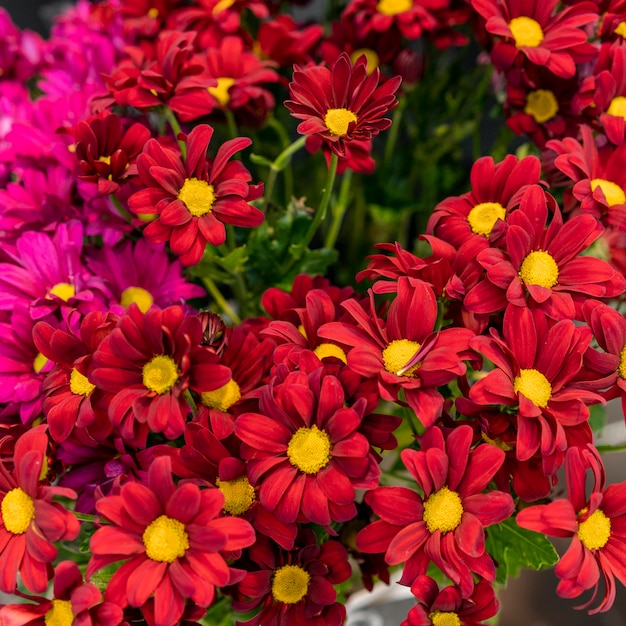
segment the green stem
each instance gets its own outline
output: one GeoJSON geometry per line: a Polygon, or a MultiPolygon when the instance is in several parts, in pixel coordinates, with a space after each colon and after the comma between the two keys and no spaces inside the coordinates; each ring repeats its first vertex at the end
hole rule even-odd
{"type": "Polygon", "coordinates": [[[189,388],[188,388],[184,390],[183,394],[186,401],[192,411],[192,414],[195,416],[197,412],[197,406],[189,388]]]}
{"type": "Polygon", "coordinates": [[[166,107],[164,110],[165,116],[174,134],[179,146],[183,159],[186,159],[187,152],[187,148],[186,143],[178,138],[178,136],[182,131],[179,123],[173,111],[166,107]]]}
{"type": "Polygon", "coordinates": [[[332,210],[333,218],[331,225],[326,237],[324,247],[328,249],[334,248],[346,210],[348,205],[353,171],[349,169],[343,174],[338,201],[332,210]]]}
{"type": "Polygon", "coordinates": [[[284,169],[289,163],[292,155],[299,150],[305,145],[306,136],[302,136],[294,142],[287,146],[276,158],[270,167],[269,175],[265,187],[263,205],[262,210],[265,212],[272,196],[278,173],[284,169]]]}
{"type": "Polygon", "coordinates": [[[97,516],[89,514],[75,512],[75,510],[73,513],[76,518],[80,521],[91,522],[101,522],[102,520],[97,516]]]}
{"type": "Polygon", "coordinates": [[[211,278],[204,276],[202,280],[204,284],[220,308],[235,324],[241,324],[241,319],[229,304],[222,294],[219,289],[211,278]]]}
{"type": "Polygon", "coordinates": [[[230,109],[226,108],[223,111],[225,116],[230,137],[234,139],[238,137],[238,130],[234,114],[230,109]]]}
{"type": "Polygon", "coordinates": [[[399,104],[393,114],[393,121],[385,147],[384,158],[384,162],[385,168],[389,166],[394,153],[401,124],[400,124],[407,105],[408,99],[406,95],[404,95],[399,98],[399,104]]]}
{"type": "Polygon", "coordinates": [[[124,219],[130,223],[132,223],[132,218],[131,216],[121,203],[119,199],[112,193],[110,197],[113,204],[117,210],[124,219]]]}

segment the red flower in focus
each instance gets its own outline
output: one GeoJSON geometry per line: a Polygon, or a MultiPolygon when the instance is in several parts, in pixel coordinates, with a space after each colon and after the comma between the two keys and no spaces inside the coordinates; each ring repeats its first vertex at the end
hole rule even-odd
{"type": "Polygon", "coordinates": [[[103,114],[79,122],[75,129],[76,155],[80,164],[81,172],[80,179],[98,184],[98,190],[103,196],[115,193],[124,182],[137,174],[136,159],[150,136],[149,128],[138,122],[127,129],[123,127],[121,118],[114,114],[103,114]]]}
{"type": "Polygon", "coordinates": [[[592,2],[578,2],[573,6],[557,10],[558,0],[547,0],[543,2],[528,2],[524,0],[472,0],[471,5],[487,21],[485,27],[487,31],[498,38],[491,51],[491,59],[497,69],[505,72],[515,66],[521,66],[529,63],[533,66],[544,66],[555,75],[564,78],[572,77],[576,72],[576,65],[595,59],[597,51],[593,45],[587,42],[587,34],[583,28],[598,21],[598,7],[592,2]]]}
{"type": "Polygon", "coordinates": [[[54,542],[63,540],[72,541],[78,536],[79,523],[75,516],[60,504],[52,501],[56,495],[76,500],[76,494],[72,489],[42,484],[47,475],[48,465],[47,455],[48,439],[43,424],[23,434],[16,443],[13,457],[14,469],[9,475],[4,463],[0,464],[0,589],[6,593],[15,593],[18,571],[25,587],[35,593],[43,593],[47,588],[52,572],[51,562],[58,556],[54,542]]]}
{"type": "Polygon", "coordinates": [[[351,576],[351,569],[345,549],[338,541],[327,541],[321,545],[316,545],[316,537],[312,530],[306,528],[301,533],[295,548],[290,552],[284,552],[264,537],[259,537],[254,545],[249,549],[246,561],[247,574],[236,587],[233,608],[236,612],[245,613],[261,607],[260,611],[251,619],[236,622],[241,626],[290,625],[342,626],[346,617],[345,607],[337,601],[337,592],[333,586],[345,581],[351,576]]]}
{"type": "Polygon", "coordinates": [[[162,310],[153,307],[144,314],[132,303],[127,312],[119,321],[118,325],[100,344],[93,356],[92,367],[88,374],[95,385],[110,394],[109,417],[124,439],[138,447],[145,447],[148,432],[162,432],[169,439],[174,439],[183,433],[189,408],[183,394],[187,388],[202,393],[224,386],[230,380],[230,369],[218,364],[218,357],[212,350],[201,346],[202,330],[200,319],[193,315],[186,316],[182,306],[173,306],[162,310]]]}
{"type": "Polygon", "coordinates": [[[115,562],[126,561],[112,576],[105,593],[105,599],[121,606],[142,607],[154,593],[155,623],[162,626],[176,624],[183,614],[185,599],[189,597],[196,605],[207,607],[214,601],[215,588],[237,583],[244,573],[230,568],[225,559],[225,554],[254,544],[254,531],[248,522],[234,517],[220,517],[225,500],[219,490],[213,488],[202,490],[190,482],[176,486],[172,480],[170,458],[160,457],[153,461],[148,472],[147,485],[130,481],[122,485],[118,495],[107,496],[96,502],[97,511],[110,523],[98,529],[90,540],[91,557],[85,574],[89,579],[96,571],[115,562]]]}
{"type": "Polygon", "coordinates": [[[303,121],[297,127],[298,133],[306,135],[319,135],[337,156],[346,158],[346,144],[352,141],[367,141],[390,127],[392,120],[382,117],[396,107],[398,102],[394,95],[401,82],[400,76],[393,78],[378,86],[380,72],[378,68],[368,75],[366,57],[361,55],[352,66],[349,56],[344,52],[330,69],[319,66],[295,69],[290,87],[291,100],[286,101],[285,105],[294,117],[303,121]]]}
{"type": "Polygon", "coordinates": [[[457,586],[448,586],[440,591],[436,582],[428,576],[419,576],[411,587],[411,591],[419,603],[409,611],[406,620],[402,622],[401,626],[440,626],[455,624],[462,626],[485,626],[483,621],[493,617],[498,612],[499,603],[496,597],[493,585],[484,580],[479,580],[476,584],[472,593],[468,598],[464,597],[457,586]]]}
{"type": "Polygon", "coordinates": [[[574,599],[590,588],[594,590],[590,600],[578,608],[588,608],[598,596],[600,577],[602,577],[604,594],[596,608],[589,610],[589,614],[608,611],[613,604],[616,595],[615,578],[626,586],[626,566],[624,562],[624,550],[626,546],[626,482],[606,486],[604,467],[596,449],[590,445],[585,449],[569,448],[565,458],[567,490],[567,499],[559,499],[548,504],[531,506],[517,513],[517,522],[521,527],[551,536],[572,538],[569,548],[556,565],[555,572],[560,579],[556,592],[562,597],[574,599]],[[589,468],[593,472],[594,482],[590,496],[586,497],[586,472],[589,468]]]}
{"type": "Polygon", "coordinates": [[[494,446],[484,444],[471,451],[472,429],[465,424],[451,431],[446,440],[438,426],[431,427],[422,438],[420,451],[405,448],[401,454],[402,460],[424,496],[406,487],[379,487],[365,494],[365,500],[381,519],[366,526],[357,536],[357,549],[367,553],[386,552],[386,561],[391,565],[405,564],[400,584],[412,585],[418,577],[424,575],[431,561],[459,587],[462,597],[468,598],[474,589],[473,572],[490,582],[495,580],[495,566],[485,547],[484,527],[502,522],[513,513],[514,503],[510,494],[499,491],[483,492],[504,460],[504,452],[494,446]]]}
{"type": "Polygon", "coordinates": [[[359,399],[350,406],[345,406],[345,393],[338,378],[330,375],[323,376],[323,369],[319,368],[308,376],[302,372],[290,372],[281,384],[270,384],[259,400],[262,414],[248,413],[239,416],[235,424],[235,434],[242,440],[241,457],[247,461],[248,478],[254,486],[259,488],[259,498],[264,507],[272,511],[283,522],[313,522],[324,526],[352,519],[356,514],[354,489],[368,489],[377,485],[380,474],[378,458],[366,436],[361,432],[367,400],[359,399]]]}
{"type": "Polygon", "coordinates": [[[158,215],[144,230],[145,237],[157,243],[169,240],[172,251],[179,256],[183,265],[194,265],[200,261],[207,243],[217,246],[223,244],[227,238],[224,223],[242,227],[256,227],[264,220],[264,213],[248,204],[262,195],[262,183],[256,186],[248,184],[251,179],[250,173],[240,161],[228,161],[235,153],[251,144],[248,138],[231,139],[220,146],[214,160],[209,161],[206,154],[214,129],[204,124],[195,127],[187,137],[187,158],[183,161],[178,153],[162,146],[156,139],[149,140],[137,161],[141,182],[148,187],[132,195],[129,199],[129,207],[139,215],[158,215]]]}

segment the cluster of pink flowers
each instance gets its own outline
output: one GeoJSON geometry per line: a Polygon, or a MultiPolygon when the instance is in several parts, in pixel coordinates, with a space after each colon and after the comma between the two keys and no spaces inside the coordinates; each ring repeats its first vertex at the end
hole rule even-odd
{"type": "Polygon", "coordinates": [[[609,610],[616,596],[616,579],[626,585],[626,482],[606,486],[601,458],[593,444],[589,407],[620,397],[626,408],[626,320],[617,307],[626,293],[626,175],[621,167],[626,115],[626,5],[621,1],[555,3],[508,0],[445,1],[350,0],[326,36],[321,26],[299,24],[275,3],[252,0],[110,0],[80,3],[57,20],[49,41],[17,28],[0,9],[0,588],[30,602],[0,606],[0,623],[113,626],[142,619],[157,626],[198,623],[210,608],[227,602],[243,625],[341,626],[347,614],[336,587],[356,575],[368,589],[398,568],[416,600],[403,626],[480,625],[497,613],[497,562],[488,549],[489,528],[513,518],[522,528],[572,540],[556,567],[559,594],[572,599],[591,589],[590,613],[609,610]],[[469,191],[436,204],[422,238],[431,256],[419,256],[397,244],[383,243],[355,279],[372,284],[365,294],[298,271],[294,255],[291,288],[269,287],[242,321],[220,294],[212,261],[222,259],[236,295],[238,274],[223,259],[253,254],[272,199],[245,159],[253,142],[236,129],[247,128],[252,136],[274,127],[279,107],[291,113],[294,131],[310,154],[321,151],[329,166],[328,201],[336,171],[370,175],[376,167],[374,145],[392,125],[391,113],[419,82],[422,60],[410,44],[427,40],[440,49],[466,42],[458,27],[471,19],[501,78],[509,126],[535,140],[542,157],[480,158],[471,169],[469,191]],[[403,487],[383,479],[382,458],[395,453],[403,487]],[[567,496],[550,498],[562,467],[567,475],[567,496]],[[83,545],[75,563],[59,557],[64,544],[83,545]],[[210,297],[229,314],[231,326],[206,307],[210,297]],[[589,247],[605,244],[605,259],[587,255],[589,247]],[[595,480],[589,497],[584,489],[588,472],[595,480]],[[564,187],[562,203],[549,187],[564,187]],[[415,431],[398,443],[408,423],[415,431]]]}

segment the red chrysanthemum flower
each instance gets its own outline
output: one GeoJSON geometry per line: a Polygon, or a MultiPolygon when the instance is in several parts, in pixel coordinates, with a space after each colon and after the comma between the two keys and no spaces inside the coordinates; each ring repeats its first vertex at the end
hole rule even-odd
{"type": "Polygon", "coordinates": [[[558,0],[547,0],[543,2],[528,2],[524,0],[472,0],[471,5],[487,21],[485,27],[487,31],[498,38],[491,51],[491,59],[497,69],[505,72],[515,66],[521,66],[527,63],[537,66],[544,66],[554,74],[562,78],[572,77],[576,72],[576,65],[592,60],[596,57],[597,51],[593,45],[587,42],[587,34],[583,28],[598,21],[597,6],[592,2],[578,2],[573,6],[557,11],[558,0]]]}
{"type": "Polygon", "coordinates": [[[259,489],[259,500],[283,522],[312,522],[326,526],[334,522],[348,521],[356,515],[355,489],[368,489],[377,485],[380,474],[378,458],[366,436],[361,432],[367,400],[359,399],[350,406],[345,406],[345,394],[339,380],[331,375],[324,376],[320,367],[308,376],[303,372],[290,372],[281,384],[270,384],[259,399],[262,414],[248,413],[239,416],[235,424],[235,433],[243,442],[240,456],[247,461],[247,472],[251,483],[259,489]]]}
{"type": "Polygon", "coordinates": [[[285,105],[294,117],[303,121],[297,127],[298,133],[306,135],[319,135],[337,156],[346,158],[346,144],[353,140],[362,141],[369,140],[391,126],[391,120],[383,116],[396,107],[398,102],[394,95],[401,82],[400,76],[393,78],[378,86],[380,72],[378,68],[368,75],[366,55],[359,57],[353,66],[347,53],[343,53],[330,69],[319,66],[295,69],[290,87],[291,100],[286,101],[285,105]]]}
{"type": "Polygon", "coordinates": [[[481,336],[473,339],[470,345],[493,363],[496,367],[471,387],[468,397],[478,404],[517,407],[517,434],[516,453],[519,461],[529,460],[539,449],[542,455],[545,475],[554,475],[560,466],[571,437],[581,437],[574,431],[584,432],[586,441],[591,441],[591,432],[588,422],[590,405],[605,401],[601,396],[589,390],[585,384],[575,380],[582,368],[583,358],[592,338],[589,328],[565,319],[553,324],[540,312],[523,307],[509,306],[504,314],[503,339],[493,330],[491,337],[481,336]]]}
{"type": "Polygon", "coordinates": [[[217,246],[225,242],[226,238],[225,224],[249,228],[258,226],[264,220],[264,213],[248,204],[262,195],[263,185],[249,185],[252,176],[240,161],[228,161],[235,153],[251,144],[251,140],[243,138],[231,139],[220,146],[214,160],[209,161],[206,154],[213,132],[213,127],[203,124],[195,127],[187,137],[187,156],[183,162],[179,153],[164,147],[155,139],[148,141],[137,162],[141,181],[147,188],[132,195],[129,199],[129,207],[139,215],[158,215],[144,230],[145,237],[156,242],[169,241],[172,251],[179,256],[183,265],[194,265],[200,261],[207,243],[217,246]]]}
{"type": "Polygon", "coordinates": [[[148,472],[147,485],[135,482],[127,482],[121,486],[119,494],[102,498],[96,502],[97,511],[110,523],[96,530],[89,543],[92,555],[87,568],[87,579],[104,566],[121,561],[126,561],[112,576],[105,593],[105,599],[121,606],[142,607],[154,593],[154,622],[159,626],[174,626],[183,615],[185,599],[190,598],[196,605],[207,607],[214,601],[215,589],[238,582],[244,573],[229,567],[224,554],[254,544],[254,531],[248,522],[234,517],[220,517],[225,500],[219,490],[212,488],[202,490],[190,482],[176,486],[172,480],[170,458],[161,456],[153,461],[148,472]]]}
{"type": "Polygon", "coordinates": [[[153,307],[144,314],[133,303],[116,327],[100,344],[93,356],[91,368],[87,373],[93,384],[110,394],[109,417],[124,439],[139,447],[144,447],[149,432],[162,432],[168,439],[174,439],[183,433],[189,408],[184,397],[185,390],[192,389],[199,393],[214,390],[226,384],[231,376],[229,368],[219,365],[217,354],[201,345],[202,328],[200,319],[194,315],[186,315],[182,307],[174,306],[162,310],[153,307]]]}
{"type": "Polygon", "coordinates": [[[509,218],[509,224],[503,244],[503,249],[490,247],[480,252],[476,258],[486,271],[486,276],[466,294],[463,305],[473,313],[492,313],[503,310],[510,304],[520,307],[529,305],[540,310],[553,319],[580,319],[579,307],[587,297],[609,298],[621,295],[626,284],[625,278],[603,260],[580,254],[602,234],[603,226],[591,215],[576,215],[564,224],[558,207],[549,224],[545,192],[535,185],[527,191],[528,199],[523,210],[514,211],[509,218]]]}
{"type": "Polygon", "coordinates": [[[236,612],[245,613],[261,608],[255,616],[245,621],[237,621],[238,626],[276,626],[283,625],[342,626],[346,616],[345,607],[337,601],[337,592],[333,586],[345,581],[351,576],[351,569],[345,549],[339,542],[331,540],[317,546],[314,532],[305,528],[301,533],[295,548],[290,553],[280,550],[264,537],[259,537],[257,541],[248,551],[246,567],[248,571],[245,577],[236,587],[232,606],[236,612]]]}
{"type": "MultiPolygon", "coordinates": [[[[482,236],[494,241],[504,234],[505,222],[508,213],[521,205],[528,185],[540,184],[541,166],[539,159],[531,155],[520,160],[513,155],[507,155],[503,161],[495,164],[492,157],[483,157],[477,160],[472,167],[470,175],[471,191],[458,197],[450,197],[437,204],[428,222],[427,232],[440,238],[458,248],[472,236],[482,236]]],[[[546,201],[550,197],[546,193],[546,201]]]]}
{"type": "Polygon", "coordinates": [[[506,520],[514,511],[514,503],[510,494],[499,491],[483,492],[504,460],[504,451],[485,443],[470,451],[473,436],[471,426],[461,425],[451,431],[446,440],[438,426],[431,427],[421,439],[421,450],[404,449],[401,454],[402,460],[424,495],[404,487],[380,487],[365,494],[365,500],[381,519],[365,527],[357,536],[357,547],[362,552],[386,552],[386,560],[390,565],[405,564],[400,584],[411,585],[420,576],[425,574],[431,561],[459,587],[463,597],[468,598],[474,589],[473,572],[490,582],[495,580],[496,573],[493,561],[485,549],[484,527],[506,520]]]}
{"type": "Polygon", "coordinates": [[[57,557],[57,551],[54,542],[64,540],[71,541],[77,537],[79,530],[79,523],[75,516],[60,504],[52,501],[56,495],[76,500],[76,493],[71,489],[44,484],[48,469],[47,451],[48,443],[46,428],[43,424],[23,434],[16,443],[13,457],[14,469],[10,474],[6,469],[4,463],[0,464],[0,589],[7,593],[15,593],[18,571],[26,588],[35,593],[43,593],[47,588],[52,572],[51,562],[57,557]]]}
{"type": "Polygon", "coordinates": [[[400,276],[397,286],[398,294],[389,307],[386,324],[377,317],[372,292],[369,312],[353,298],[341,304],[354,320],[356,325],[339,322],[331,322],[319,329],[318,334],[341,345],[352,346],[347,355],[348,367],[366,378],[378,379],[379,392],[384,400],[398,402],[400,390],[404,391],[407,404],[412,408],[423,425],[428,428],[440,417],[444,399],[439,388],[465,373],[464,353],[468,351],[469,341],[475,334],[467,328],[451,328],[435,332],[438,310],[437,300],[431,287],[423,281],[400,276]]]}
{"type": "Polygon", "coordinates": [[[626,567],[624,561],[624,551],[626,547],[626,482],[606,486],[604,468],[597,450],[590,445],[587,449],[570,448],[565,456],[568,499],[560,499],[548,504],[531,506],[521,511],[517,516],[517,523],[524,528],[556,537],[572,537],[571,545],[555,566],[555,573],[561,579],[557,587],[557,592],[561,597],[576,598],[589,588],[594,590],[590,600],[578,608],[588,608],[598,596],[601,576],[604,584],[604,595],[596,608],[588,610],[590,614],[607,611],[612,607],[616,595],[615,578],[626,586],[626,567]],[[593,472],[594,484],[590,496],[586,496],[585,481],[588,468],[593,472]]]}
{"type": "Polygon", "coordinates": [[[493,617],[498,612],[499,604],[492,584],[484,580],[479,580],[476,584],[472,593],[468,598],[464,597],[457,586],[448,586],[440,591],[436,582],[428,576],[419,576],[411,587],[411,591],[419,603],[409,611],[406,620],[402,622],[400,626],[486,626],[482,621],[493,617]]]}

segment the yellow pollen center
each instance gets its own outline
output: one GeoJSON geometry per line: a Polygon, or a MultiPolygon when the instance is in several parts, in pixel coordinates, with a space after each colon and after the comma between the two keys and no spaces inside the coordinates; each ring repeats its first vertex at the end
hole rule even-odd
{"type": "Polygon", "coordinates": [[[557,263],[550,254],[541,250],[530,252],[525,258],[521,265],[519,275],[522,281],[526,284],[538,285],[547,288],[551,288],[558,283],[559,270],[557,263]]]}
{"type": "Polygon", "coordinates": [[[146,555],[151,559],[158,562],[166,562],[171,563],[178,558],[182,558],[189,547],[188,535],[186,533],[184,524],[178,520],[169,517],[165,515],[161,515],[147,526],[142,536],[142,540],[146,548],[146,555]]]}
{"type": "Polygon", "coordinates": [[[218,488],[224,496],[225,500],[223,508],[224,512],[234,516],[238,516],[243,514],[248,510],[255,500],[255,492],[254,488],[250,483],[247,477],[243,476],[232,481],[222,481],[217,479],[216,484],[218,488]]]}
{"type": "Polygon", "coordinates": [[[614,29],[614,33],[622,37],[626,37],[626,22],[623,21],[618,24],[618,26],[614,29]]]}
{"type": "Polygon", "coordinates": [[[337,136],[343,136],[347,134],[350,123],[357,122],[357,116],[351,111],[345,108],[338,108],[334,109],[328,109],[325,115],[324,121],[326,126],[332,135],[337,136]]]}
{"type": "Polygon", "coordinates": [[[414,376],[414,372],[420,367],[418,363],[405,372],[404,367],[417,352],[421,345],[417,342],[405,339],[392,341],[382,352],[382,356],[385,369],[389,372],[401,376],[414,376]]]}
{"type": "Polygon", "coordinates": [[[462,622],[457,614],[453,612],[442,612],[437,610],[432,613],[428,616],[434,626],[462,626],[462,622]]]}
{"type": "Polygon", "coordinates": [[[5,495],[0,506],[1,510],[2,518],[5,528],[10,532],[17,535],[25,533],[29,527],[35,515],[33,499],[19,487],[11,490],[5,495]]]}
{"type": "Polygon", "coordinates": [[[48,363],[48,359],[42,353],[38,353],[33,361],[33,369],[35,373],[39,373],[45,366],[48,363]]]}
{"type": "Polygon", "coordinates": [[[148,10],[147,15],[150,18],[154,19],[158,17],[159,15],[159,11],[157,8],[153,7],[148,10]]]}
{"type": "Polygon", "coordinates": [[[297,329],[300,334],[306,339],[308,338],[307,335],[306,331],[303,325],[301,324],[300,324],[297,329]]]}
{"type": "Polygon", "coordinates": [[[235,84],[235,79],[230,77],[221,77],[217,79],[217,85],[207,88],[208,92],[214,97],[215,97],[219,104],[223,107],[227,106],[230,100],[229,88],[235,84]]]}
{"type": "Polygon", "coordinates": [[[503,441],[501,438],[497,437],[494,440],[485,433],[483,431],[481,434],[482,439],[487,443],[501,449],[506,452],[513,450],[513,446],[503,441]]]}
{"type": "Polygon", "coordinates": [[[455,530],[460,524],[463,512],[463,508],[461,499],[458,493],[450,490],[446,485],[441,489],[429,496],[424,505],[423,519],[425,522],[429,531],[433,533],[438,530],[442,533],[446,533],[455,530]]]}
{"type": "Polygon", "coordinates": [[[388,16],[393,16],[407,11],[411,9],[413,4],[412,0],[380,0],[376,7],[378,12],[388,16]]]}
{"type": "Polygon", "coordinates": [[[538,124],[542,124],[555,117],[559,110],[558,101],[553,92],[549,90],[540,89],[530,92],[528,95],[526,105],[524,109],[525,113],[531,115],[538,124]]]}
{"type": "Polygon", "coordinates": [[[320,470],[327,465],[330,459],[330,453],[331,445],[330,440],[326,432],[318,429],[315,424],[310,428],[299,428],[292,437],[288,445],[287,454],[291,464],[307,474],[315,474],[320,470]]]}
{"type": "Polygon", "coordinates": [[[177,197],[178,199],[182,201],[193,216],[199,217],[207,213],[211,212],[212,206],[215,200],[214,187],[207,182],[196,178],[186,179],[177,197]]]}
{"type": "Polygon", "coordinates": [[[176,364],[170,357],[163,355],[156,356],[143,366],[143,383],[146,388],[159,394],[163,394],[171,389],[178,379],[178,372],[176,364]]]}
{"type": "Polygon", "coordinates": [[[618,96],[613,98],[607,110],[607,114],[626,119],[626,97],[622,96],[618,96]]]}
{"type": "Polygon", "coordinates": [[[75,616],[73,614],[71,601],[55,599],[52,602],[52,608],[47,611],[44,617],[45,626],[71,626],[75,616]]]}
{"type": "Polygon", "coordinates": [[[353,65],[361,56],[365,55],[367,62],[367,74],[370,74],[379,66],[380,62],[378,54],[372,49],[363,48],[355,50],[351,53],[350,58],[353,65]]]}
{"type": "Polygon", "coordinates": [[[106,156],[102,156],[98,158],[98,161],[102,162],[108,165],[110,165],[111,161],[111,156],[107,155],[106,156]]]}
{"type": "Polygon", "coordinates": [[[345,352],[339,347],[333,344],[327,343],[321,343],[314,351],[315,355],[321,360],[328,357],[334,357],[340,360],[345,364],[347,364],[347,358],[345,352]]]}
{"type": "Polygon", "coordinates": [[[509,23],[509,27],[512,33],[517,48],[524,47],[538,47],[544,39],[544,34],[540,25],[537,21],[532,18],[525,16],[521,16],[512,19],[509,23]]]}
{"type": "Polygon", "coordinates": [[[626,379],[626,344],[622,349],[620,353],[620,363],[617,371],[620,378],[626,379]]]}
{"type": "Polygon", "coordinates": [[[550,382],[542,373],[535,369],[520,369],[520,374],[513,380],[514,392],[521,393],[527,398],[536,406],[542,408],[546,408],[551,397],[552,388],[550,382]]]}
{"type": "Polygon", "coordinates": [[[305,597],[308,591],[310,580],[310,574],[301,567],[294,565],[287,565],[275,571],[272,583],[272,594],[275,600],[287,604],[295,604],[305,597]]]}
{"type": "Polygon", "coordinates": [[[498,219],[504,219],[506,214],[506,210],[499,202],[484,202],[473,207],[467,216],[467,220],[473,233],[488,237],[491,233],[495,224],[498,219]]]}
{"type": "Polygon", "coordinates": [[[147,312],[151,305],[153,304],[154,300],[150,292],[140,287],[131,286],[124,290],[121,295],[120,302],[123,307],[127,307],[133,303],[137,304],[139,310],[143,313],[147,312]]]}
{"type": "MultiPolygon", "coordinates": [[[[577,534],[584,546],[590,550],[597,550],[603,548],[607,543],[611,535],[611,520],[606,516],[602,510],[597,509],[585,520],[579,524],[577,534]]],[[[579,516],[587,512],[587,508],[579,512],[579,516]]]]}
{"type": "Polygon", "coordinates": [[[69,283],[62,282],[54,285],[49,291],[49,295],[58,297],[60,299],[67,302],[71,298],[75,296],[75,286],[69,283]]]}
{"type": "Polygon", "coordinates": [[[213,9],[212,14],[214,16],[229,8],[234,4],[236,0],[220,0],[213,9]]]}
{"type": "Polygon", "coordinates": [[[95,389],[95,385],[90,382],[87,377],[80,372],[75,368],[73,368],[70,375],[70,389],[73,394],[87,396],[95,389]]]}
{"type": "Polygon", "coordinates": [[[215,390],[207,392],[202,392],[200,396],[201,403],[207,407],[216,409],[220,411],[225,412],[241,398],[240,386],[232,378],[228,383],[215,390]]]}
{"type": "Polygon", "coordinates": [[[611,181],[603,179],[592,179],[590,183],[592,191],[599,187],[603,193],[609,207],[626,203],[626,195],[621,187],[615,183],[611,181]]]}

